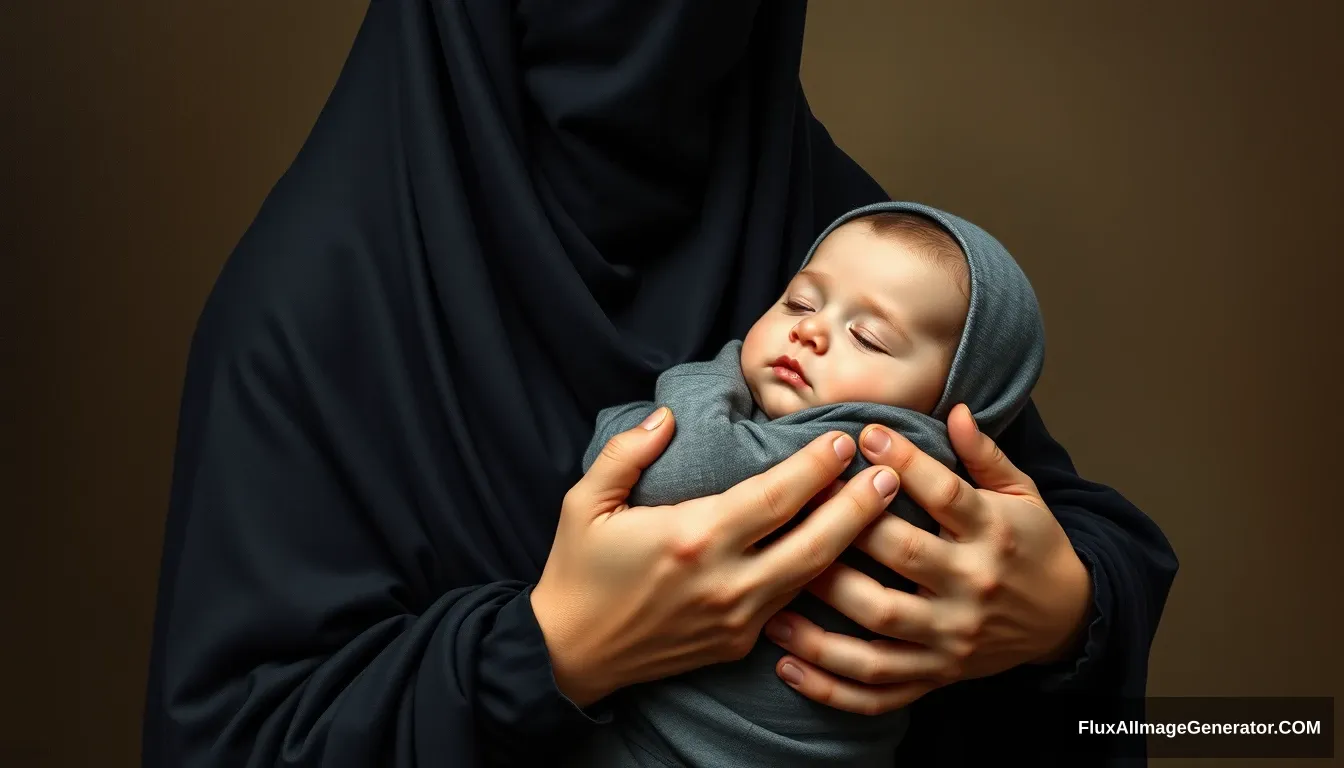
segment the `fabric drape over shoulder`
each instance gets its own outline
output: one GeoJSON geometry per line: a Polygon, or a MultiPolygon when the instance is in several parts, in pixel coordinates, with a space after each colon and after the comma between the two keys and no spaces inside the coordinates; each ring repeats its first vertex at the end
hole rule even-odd
{"type": "MultiPolygon", "coordinates": [[[[220,275],[193,337],[182,401],[143,736],[145,766],[534,766],[611,713],[578,710],[557,691],[527,594],[546,559],[564,493],[579,476],[581,458],[600,408],[648,396],[659,373],[674,364],[705,357],[744,331],[777,294],[823,227],[844,211],[887,197],[885,192],[838,148],[809,111],[797,77],[805,12],[803,2],[542,2],[373,0],[340,78],[301,152],[270,194],[220,275]]],[[[1080,479],[1030,407],[1003,438],[1010,457],[1033,474],[1095,576],[1097,620],[1072,682],[1142,690],[1147,650],[1176,564],[1158,529],[1116,493],[1080,479]]],[[[909,748],[942,755],[940,716],[919,725],[909,748]]]]}

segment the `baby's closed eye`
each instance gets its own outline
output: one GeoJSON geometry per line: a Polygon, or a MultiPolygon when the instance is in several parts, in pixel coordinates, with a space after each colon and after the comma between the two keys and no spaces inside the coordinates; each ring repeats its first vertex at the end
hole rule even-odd
{"type": "Polygon", "coordinates": [[[871,351],[883,354],[890,354],[886,348],[876,337],[872,332],[861,328],[851,328],[851,335],[856,339],[860,346],[871,351]]]}

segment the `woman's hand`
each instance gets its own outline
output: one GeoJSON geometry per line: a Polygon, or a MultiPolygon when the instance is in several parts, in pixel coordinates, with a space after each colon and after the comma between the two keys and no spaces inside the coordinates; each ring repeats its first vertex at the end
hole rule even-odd
{"type": "Polygon", "coordinates": [[[865,575],[837,562],[806,588],[860,624],[891,639],[871,642],[826,632],[801,617],[783,612],[765,628],[768,636],[791,653],[778,663],[776,673],[807,697],[839,709],[873,715],[905,706],[934,688],[960,680],[992,675],[1026,663],[1043,663],[1069,657],[1085,629],[1091,596],[1090,576],[1031,479],[1014,467],[988,436],[979,432],[964,404],[952,412],[948,429],[953,446],[980,489],[973,487],[900,435],[872,425],[861,436],[865,456],[873,463],[895,468],[908,495],[942,525],[942,536],[934,536],[892,515],[883,516],[856,539],[856,547],[921,586],[917,595],[885,588],[865,575]]]}
{"type": "Polygon", "coordinates": [[[661,407],[639,427],[614,436],[584,477],[566,495],[551,553],[530,600],[547,645],[559,689],[579,706],[586,706],[629,684],[661,678],[709,664],[742,658],[756,644],[762,625],[830,565],[889,504],[898,484],[888,468],[872,466],[854,477],[797,526],[763,548],[755,544],[782,525],[836,479],[854,456],[854,439],[838,431],[824,435],[775,467],[720,494],[666,507],[628,507],[624,502],[643,469],[662,453],[674,433],[673,418],[661,407]]]}

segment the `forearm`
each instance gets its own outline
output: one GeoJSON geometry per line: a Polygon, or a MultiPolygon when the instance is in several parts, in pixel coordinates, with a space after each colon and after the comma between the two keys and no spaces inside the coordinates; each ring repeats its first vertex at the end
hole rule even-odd
{"type": "Polygon", "coordinates": [[[179,660],[161,681],[164,709],[150,714],[158,726],[155,766],[393,766],[403,768],[432,765],[536,765],[594,721],[560,693],[551,674],[545,648],[519,584],[499,583],[453,591],[420,616],[401,615],[373,621],[335,648],[287,632],[285,619],[255,605],[210,640],[204,623],[181,617],[174,622],[172,652],[179,660]]]}
{"type": "Polygon", "coordinates": [[[315,402],[353,414],[358,407],[319,379],[301,379],[268,336],[245,327],[211,339],[218,348],[195,348],[183,407],[161,581],[144,735],[146,768],[213,766],[454,766],[535,765],[592,721],[560,694],[548,665],[546,647],[529,608],[525,583],[499,580],[499,557],[493,570],[463,565],[474,544],[485,547],[490,539],[468,525],[474,502],[461,485],[428,481],[413,494],[398,462],[404,447],[370,432],[344,444],[326,439],[321,431],[297,428],[303,408],[315,402]],[[428,530],[426,522],[452,520],[445,528],[428,530]]]}

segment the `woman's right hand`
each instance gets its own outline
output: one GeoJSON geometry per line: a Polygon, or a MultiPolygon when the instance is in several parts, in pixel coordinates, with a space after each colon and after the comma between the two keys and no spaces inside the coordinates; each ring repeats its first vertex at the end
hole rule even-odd
{"type": "Polygon", "coordinates": [[[628,685],[667,677],[710,664],[740,659],[755,645],[763,624],[828,567],[889,504],[899,483],[888,467],[869,467],[833,493],[796,527],[763,548],[756,544],[796,515],[799,510],[829,488],[855,455],[854,439],[841,432],[827,433],[763,474],[745,480],[724,493],[664,507],[628,507],[624,502],[641,473],[664,451],[674,432],[674,419],[667,408],[659,408],[641,426],[614,436],[584,477],[566,494],[549,558],[530,601],[543,634],[560,691],[583,708],[628,685]]]}

